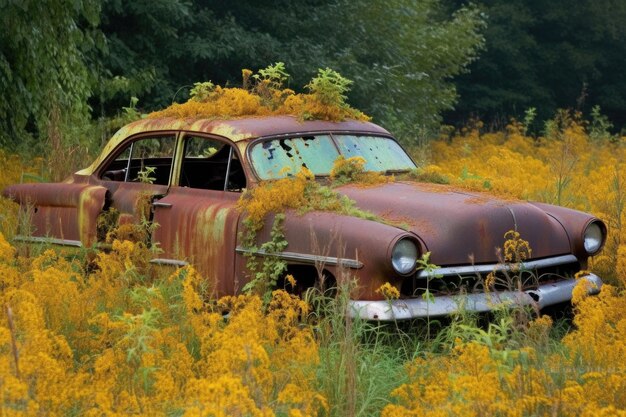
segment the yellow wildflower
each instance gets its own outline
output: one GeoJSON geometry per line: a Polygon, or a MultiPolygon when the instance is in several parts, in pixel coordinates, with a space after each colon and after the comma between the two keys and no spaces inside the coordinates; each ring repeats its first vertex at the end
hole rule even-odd
{"type": "Polygon", "coordinates": [[[400,293],[398,289],[394,286],[388,282],[387,282],[383,284],[375,291],[375,292],[382,295],[385,299],[390,300],[394,300],[399,298],[400,297],[400,293]]]}

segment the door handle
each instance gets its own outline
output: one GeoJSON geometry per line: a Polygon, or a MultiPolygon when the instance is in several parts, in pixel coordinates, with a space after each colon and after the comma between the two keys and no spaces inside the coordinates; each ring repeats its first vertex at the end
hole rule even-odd
{"type": "Polygon", "coordinates": [[[152,203],[153,208],[154,207],[171,208],[173,204],[164,202],[156,201],[152,203]]]}

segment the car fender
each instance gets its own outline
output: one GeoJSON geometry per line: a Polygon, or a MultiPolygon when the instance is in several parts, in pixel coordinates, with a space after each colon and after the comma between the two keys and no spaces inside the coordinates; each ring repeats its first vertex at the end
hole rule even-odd
{"type": "MultiPolygon", "coordinates": [[[[358,277],[358,287],[352,290],[353,296],[366,297],[370,299],[377,299],[381,297],[376,291],[385,282],[399,282],[402,278],[392,269],[390,256],[393,245],[402,237],[410,237],[418,246],[418,250],[422,253],[427,249],[415,234],[385,223],[331,212],[321,212],[317,211],[304,214],[291,210],[286,213],[283,226],[287,247],[278,257],[284,260],[287,264],[298,265],[310,265],[320,270],[327,270],[339,281],[358,277]]],[[[269,215],[263,228],[257,235],[257,248],[264,242],[269,241],[274,215],[269,215]]],[[[238,248],[239,254],[254,254],[243,248],[240,237],[238,248]]],[[[245,262],[239,261],[238,272],[245,274],[245,262]]],[[[257,255],[266,256],[267,254],[256,252],[257,255]]]]}

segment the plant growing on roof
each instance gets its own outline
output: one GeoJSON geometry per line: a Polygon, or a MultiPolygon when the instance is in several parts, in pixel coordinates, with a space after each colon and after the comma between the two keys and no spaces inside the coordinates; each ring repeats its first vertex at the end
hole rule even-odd
{"type": "Polygon", "coordinates": [[[342,76],[337,72],[329,68],[325,69],[319,69],[317,76],[312,79],[305,87],[325,105],[335,105],[340,107],[346,105],[345,101],[347,97],[346,94],[350,89],[350,85],[354,82],[342,76]]]}
{"type": "Polygon", "coordinates": [[[268,67],[259,70],[257,74],[252,75],[252,78],[256,80],[259,83],[267,85],[271,89],[279,90],[283,88],[283,84],[287,81],[290,75],[286,72],[284,62],[278,62],[273,65],[269,65],[268,67]]]}
{"type": "Polygon", "coordinates": [[[215,89],[215,85],[210,81],[205,82],[198,82],[194,83],[194,87],[190,91],[191,100],[199,102],[204,102],[209,101],[210,98],[215,89]]]}
{"type": "Polygon", "coordinates": [[[352,82],[331,69],[320,69],[318,74],[306,87],[311,94],[297,94],[292,90],[282,86],[290,77],[281,61],[260,70],[255,74],[249,69],[242,70],[243,84],[242,88],[228,88],[215,85],[211,82],[195,83],[191,91],[191,99],[185,103],[174,103],[167,108],[150,114],[149,118],[169,117],[184,118],[196,117],[218,119],[251,116],[282,115],[292,115],[304,120],[318,120],[339,121],[350,119],[366,121],[371,119],[361,112],[349,106],[346,102],[346,95],[352,82]]]}
{"type": "Polygon", "coordinates": [[[294,94],[293,90],[283,88],[283,84],[287,81],[290,76],[285,70],[285,66],[283,62],[278,62],[274,64],[259,70],[257,74],[253,74],[244,70],[243,74],[244,89],[249,84],[248,79],[251,77],[254,81],[252,88],[252,92],[259,96],[263,105],[275,110],[281,107],[287,97],[294,94]]]}

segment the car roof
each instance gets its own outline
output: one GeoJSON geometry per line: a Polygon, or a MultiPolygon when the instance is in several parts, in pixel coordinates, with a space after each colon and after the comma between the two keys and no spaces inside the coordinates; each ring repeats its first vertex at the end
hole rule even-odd
{"type": "Polygon", "coordinates": [[[241,142],[259,137],[287,135],[302,133],[325,132],[356,132],[389,135],[388,131],[377,125],[369,122],[350,120],[335,122],[317,120],[303,121],[294,116],[281,115],[279,116],[263,116],[228,119],[186,118],[182,119],[173,117],[159,118],[144,118],[126,125],[116,132],[90,167],[84,169],[75,173],[81,175],[89,175],[93,173],[106,157],[128,137],[144,133],[164,131],[187,131],[204,133],[222,136],[234,142],[241,142]]]}
{"type": "Polygon", "coordinates": [[[163,118],[145,118],[129,124],[118,131],[112,140],[119,136],[119,142],[128,136],[138,133],[165,130],[180,130],[200,132],[222,136],[236,142],[259,137],[298,133],[303,132],[326,131],[361,131],[382,134],[389,134],[386,130],[372,123],[360,121],[350,120],[339,122],[333,122],[317,120],[303,121],[294,116],[281,115],[279,116],[262,116],[231,119],[218,119],[192,118],[180,119],[171,117],[163,118]]]}

